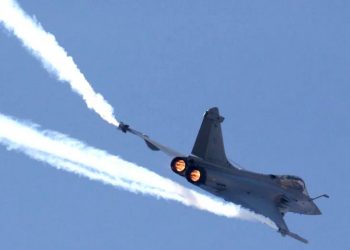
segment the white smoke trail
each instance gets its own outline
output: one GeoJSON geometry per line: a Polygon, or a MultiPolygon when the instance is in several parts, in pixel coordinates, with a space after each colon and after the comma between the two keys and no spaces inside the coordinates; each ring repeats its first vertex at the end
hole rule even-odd
{"type": "MultiPolygon", "coordinates": [[[[45,162],[58,168],[85,176],[91,179],[96,180],[137,193],[141,193],[179,202],[183,204],[224,216],[241,218],[251,220],[257,220],[276,228],[275,224],[270,220],[262,216],[252,213],[233,204],[220,201],[186,188],[172,181],[162,177],[146,169],[125,161],[116,156],[111,155],[105,152],[88,146],[80,142],[58,133],[47,131],[41,132],[32,124],[27,124],[20,123],[0,114],[0,142],[8,147],[22,152],[35,159],[45,162]]],[[[54,36],[43,29],[40,24],[24,12],[14,0],[0,0],[0,22],[11,32],[20,39],[25,47],[42,62],[46,69],[57,76],[59,80],[68,82],[73,90],[82,96],[88,107],[94,110],[105,120],[118,127],[119,123],[113,115],[113,108],[100,94],[96,93],[72,59],[57,42],[54,36]]]]}
{"type": "Polygon", "coordinates": [[[82,96],[88,107],[96,112],[105,120],[109,123],[118,126],[118,122],[114,116],[113,111],[113,107],[105,100],[101,94],[95,92],[87,80],[74,62],[72,57],[68,56],[66,51],[60,46],[53,35],[45,31],[41,25],[35,20],[27,15],[14,0],[0,0],[0,22],[21,41],[26,48],[43,63],[44,67],[51,73],[57,76],[60,81],[68,82],[73,90],[74,91],[82,96]]]}
{"type": "Polygon", "coordinates": [[[61,169],[71,172],[127,190],[136,193],[140,193],[178,202],[198,209],[203,210],[222,216],[252,220],[257,220],[266,224],[276,229],[275,224],[270,220],[260,215],[255,214],[234,204],[225,202],[199,193],[193,190],[186,188],[147,169],[125,161],[104,151],[91,147],[81,142],[56,132],[48,131],[39,131],[38,126],[33,124],[20,122],[4,115],[0,114],[0,143],[6,146],[10,150],[16,150],[24,153],[30,157],[44,162],[61,169]]]}

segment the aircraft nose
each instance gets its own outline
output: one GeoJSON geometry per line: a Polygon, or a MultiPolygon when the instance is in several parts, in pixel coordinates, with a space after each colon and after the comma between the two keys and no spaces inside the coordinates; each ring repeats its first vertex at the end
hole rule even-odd
{"type": "Polygon", "coordinates": [[[315,215],[321,215],[322,214],[319,208],[313,203],[312,204],[312,208],[310,212],[310,214],[315,215]]]}
{"type": "Polygon", "coordinates": [[[319,208],[316,207],[313,212],[314,215],[321,215],[322,214],[319,208]]]}

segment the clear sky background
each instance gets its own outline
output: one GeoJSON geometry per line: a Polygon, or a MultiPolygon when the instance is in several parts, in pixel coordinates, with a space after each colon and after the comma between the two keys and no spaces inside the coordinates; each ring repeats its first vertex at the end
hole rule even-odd
{"type": "MultiPolygon", "coordinates": [[[[304,179],[312,197],[327,192],[332,198],[316,201],[324,215],[308,216],[287,214],[286,219],[290,229],[309,239],[310,245],[305,245],[288,237],[284,238],[263,224],[220,217],[175,203],[133,194],[56,169],[0,146],[0,249],[209,249],[345,249],[350,246],[349,209],[350,91],[350,1],[172,1],[19,1],[24,10],[37,18],[46,30],[54,34],[59,42],[73,58],[92,85],[114,106],[117,118],[127,123],[181,152],[187,153],[191,150],[205,110],[217,105],[225,119],[223,130],[226,150],[229,157],[249,170],[266,173],[299,175],[304,179]]],[[[164,176],[190,187],[188,183],[170,171],[170,159],[160,153],[150,151],[138,138],[120,133],[87,108],[79,96],[73,93],[67,84],[59,82],[45,71],[39,62],[24,49],[18,40],[0,27],[0,112],[40,124],[44,128],[61,132],[148,168],[164,176]]]]}

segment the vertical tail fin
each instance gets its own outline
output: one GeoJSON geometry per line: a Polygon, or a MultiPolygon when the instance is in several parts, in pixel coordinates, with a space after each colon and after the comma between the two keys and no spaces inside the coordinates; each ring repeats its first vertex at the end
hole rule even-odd
{"type": "Polygon", "coordinates": [[[198,134],[193,148],[192,150],[192,154],[207,161],[217,164],[225,165],[230,166],[230,165],[226,157],[223,140],[221,128],[221,123],[223,122],[224,118],[220,116],[218,108],[215,107],[208,110],[205,114],[198,134]]]}

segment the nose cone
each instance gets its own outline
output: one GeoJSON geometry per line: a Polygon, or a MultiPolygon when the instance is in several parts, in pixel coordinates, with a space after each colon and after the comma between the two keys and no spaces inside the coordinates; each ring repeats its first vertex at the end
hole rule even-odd
{"type": "Polygon", "coordinates": [[[322,214],[319,208],[317,207],[315,203],[311,202],[311,209],[309,210],[309,214],[312,215],[320,215],[322,214]]]}
{"type": "Polygon", "coordinates": [[[317,207],[316,207],[313,212],[314,215],[321,215],[322,214],[319,208],[317,207]]]}

